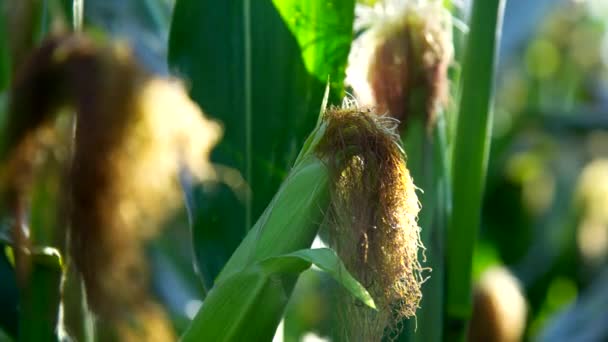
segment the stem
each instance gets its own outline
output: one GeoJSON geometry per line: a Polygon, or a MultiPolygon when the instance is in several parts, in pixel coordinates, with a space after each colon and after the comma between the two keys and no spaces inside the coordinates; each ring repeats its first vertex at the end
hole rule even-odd
{"type": "Polygon", "coordinates": [[[79,32],[83,31],[82,30],[83,25],[84,5],[84,0],[74,0],[73,3],[73,27],[74,31],[79,32]]]}
{"type": "Polygon", "coordinates": [[[479,228],[481,207],[490,143],[492,116],[491,108],[493,96],[497,49],[500,39],[500,30],[505,0],[474,0],[470,30],[466,49],[462,75],[462,90],[454,149],[452,157],[453,205],[448,227],[447,254],[447,273],[446,312],[448,317],[445,338],[449,340],[463,340],[467,321],[470,317],[472,309],[471,300],[471,275],[473,251],[479,228]]]}
{"type": "MultiPolygon", "coordinates": [[[[252,146],[252,93],[251,84],[252,80],[251,49],[252,44],[251,39],[251,6],[249,0],[244,0],[243,4],[244,52],[245,56],[244,61],[244,104],[245,126],[245,142],[246,146],[245,151],[245,178],[250,188],[254,188],[252,177],[252,155],[253,151],[252,146]]],[[[245,224],[245,229],[249,229],[252,225],[252,217],[253,195],[252,193],[246,201],[245,224]]]]}

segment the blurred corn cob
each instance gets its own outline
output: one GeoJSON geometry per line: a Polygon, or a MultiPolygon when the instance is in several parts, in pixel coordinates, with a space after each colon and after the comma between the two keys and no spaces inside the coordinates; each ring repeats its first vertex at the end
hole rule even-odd
{"type": "Polygon", "coordinates": [[[10,112],[6,125],[7,137],[0,145],[0,159],[8,164],[2,171],[2,184],[15,202],[25,204],[37,147],[36,135],[52,122],[57,112],[65,106],[76,109],[76,121],[67,188],[63,196],[68,212],[70,252],[77,270],[83,276],[89,304],[98,317],[100,326],[111,328],[100,331],[110,339],[133,340],[171,340],[174,336],[162,310],[153,302],[148,290],[148,273],[143,249],[145,241],[154,235],[165,219],[180,205],[181,195],[177,177],[181,167],[202,179],[213,177],[213,171],[208,161],[209,152],[220,136],[220,128],[216,123],[206,120],[196,105],[188,99],[185,89],[177,82],[152,77],[136,64],[127,47],[120,44],[102,47],[81,35],[53,37],[35,51],[18,72],[11,91],[10,112]]]}
{"type": "Polygon", "coordinates": [[[504,267],[494,267],[484,272],[474,291],[473,312],[469,327],[468,336],[468,341],[483,341],[512,342],[521,341],[526,326],[527,304],[519,280],[504,267]]]}
{"type": "Polygon", "coordinates": [[[359,5],[355,30],[365,30],[352,44],[346,81],[350,85],[361,104],[375,106],[378,113],[387,113],[400,121],[405,128],[411,116],[419,116],[429,127],[433,125],[438,107],[446,104],[448,97],[447,88],[448,84],[447,69],[453,58],[451,14],[443,6],[442,2],[431,0],[386,0],[377,2],[371,7],[359,5]]]}

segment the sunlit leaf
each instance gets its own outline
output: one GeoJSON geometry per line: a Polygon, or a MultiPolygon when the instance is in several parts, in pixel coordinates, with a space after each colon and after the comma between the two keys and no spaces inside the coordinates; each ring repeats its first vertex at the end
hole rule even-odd
{"type": "Polygon", "coordinates": [[[182,337],[183,341],[268,341],[272,339],[282,315],[298,275],[313,264],[329,274],[355,296],[369,306],[375,308],[373,300],[367,291],[348,272],[333,250],[325,248],[321,249],[306,249],[280,256],[268,258],[218,282],[210,292],[190,327],[182,337]]]}
{"type": "Polygon", "coordinates": [[[275,257],[264,260],[261,264],[264,270],[272,272],[283,271],[291,268],[295,271],[300,272],[308,268],[312,264],[331,275],[336,281],[342,285],[356,298],[360,300],[366,305],[372,308],[376,308],[375,303],[367,291],[346,269],[343,263],[332,249],[326,248],[318,249],[306,249],[278,257],[275,257]]]}

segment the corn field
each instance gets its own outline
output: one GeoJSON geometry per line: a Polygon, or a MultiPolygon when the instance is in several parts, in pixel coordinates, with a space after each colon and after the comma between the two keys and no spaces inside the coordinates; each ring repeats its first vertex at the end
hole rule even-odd
{"type": "Polygon", "coordinates": [[[308,0],[0,0],[0,341],[603,341],[608,339],[608,25],[608,7],[603,0],[308,0]]]}

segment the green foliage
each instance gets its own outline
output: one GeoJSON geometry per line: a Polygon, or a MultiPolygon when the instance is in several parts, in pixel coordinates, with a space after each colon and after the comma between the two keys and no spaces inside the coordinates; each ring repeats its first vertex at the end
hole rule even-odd
{"type": "MultiPolygon", "coordinates": [[[[155,292],[183,341],[271,340],[286,312],[285,337],[290,341],[311,332],[326,336],[334,330],[335,287],[344,286],[358,304],[374,307],[374,301],[331,249],[310,249],[328,210],[332,177],[313,149],[324,132],[318,114],[319,105],[336,104],[344,94],[345,68],[353,36],[356,3],[378,4],[381,0],[225,0],[140,0],[125,6],[121,0],[43,0],[14,2],[31,4],[19,27],[12,27],[7,0],[0,0],[0,125],[5,122],[9,85],[18,65],[49,32],[59,14],[74,31],[82,22],[86,33],[100,17],[108,27],[97,29],[96,34],[126,35],[137,56],[156,71],[168,72],[184,79],[192,97],[208,115],[223,124],[224,136],[212,156],[220,182],[193,183],[185,170],[181,179],[189,218],[173,217],[152,254],[155,292]],[[289,303],[300,274],[314,266],[314,280],[298,284],[307,295],[289,303]],[[124,10],[128,23],[121,28],[111,12],[124,10]],[[202,299],[199,313],[183,308],[202,299]],[[84,19],[73,9],[87,5],[84,19]],[[188,244],[193,248],[195,273],[192,269],[188,244]]],[[[471,20],[464,19],[468,9],[453,0],[441,1],[459,19],[453,30],[456,63],[450,66],[451,102],[431,128],[415,117],[404,125],[401,138],[422,207],[419,218],[429,277],[422,286],[423,298],[415,319],[405,320],[398,341],[461,341],[471,317],[473,283],[491,265],[505,265],[520,280],[529,310],[525,338],[544,340],[579,339],[588,335],[601,341],[608,334],[600,319],[606,313],[607,258],[589,261],[580,242],[585,216],[579,211],[574,182],[583,166],[592,159],[606,158],[606,62],[599,51],[608,31],[600,0],[570,3],[547,24],[539,24],[539,34],[516,56],[521,70],[505,69],[495,122],[493,112],[496,54],[500,36],[503,0],[472,0],[471,20]],[[573,10],[584,3],[591,4],[586,15],[573,10]],[[578,302],[564,310],[577,297],[578,302]]],[[[66,276],[59,252],[64,253],[62,208],[58,208],[65,184],[60,182],[65,167],[47,158],[30,185],[26,218],[32,245],[28,251],[32,261],[28,281],[21,285],[15,265],[9,216],[0,218],[0,341],[56,341],[60,302],[68,313],[64,320],[73,339],[87,341],[94,339],[94,324],[84,298],[82,281],[73,267],[66,276]]],[[[0,145],[4,145],[8,131],[0,126],[0,145]]],[[[0,164],[0,191],[4,169],[0,164]]]]}
{"type": "MultiPolygon", "coordinates": [[[[5,7],[5,0],[0,0],[0,92],[4,91],[9,85],[11,64],[10,59],[8,44],[7,23],[7,17],[5,7]]],[[[4,114],[0,108],[0,115],[4,114]]]]}
{"type": "Polygon", "coordinates": [[[21,289],[20,297],[19,331],[18,334],[20,341],[48,341],[57,340],[57,326],[59,315],[59,306],[61,298],[60,290],[63,271],[63,266],[62,259],[58,251],[52,248],[44,248],[40,249],[36,249],[29,255],[31,260],[31,269],[28,281],[26,286],[21,289]]]}
{"type": "Polygon", "coordinates": [[[446,259],[447,275],[446,308],[450,321],[445,323],[456,328],[452,338],[462,338],[467,320],[471,313],[471,276],[473,251],[479,230],[480,211],[490,145],[490,138],[492,118],[492,106],[496,60],[496,53],[499,41],[504,0],[476,0],[473,4],[473,9],[462,74],[462,93],[460,102],[456,132],[452,156],[452,209],[447,234],[447,255],[446,259]]]}
{"type": "Polygon", "coordinates": [[[178,0],[175,7],[169,43],[169,62],[172,70],[191,82],[191,94],[207,114],[220,120],[224,126],[225,135],[211,158],[214,162],[234,168],[242,174],[252,192],[242,200],[230,193],[231,189],[224,186],[200,190],[197,201],[214,203],[210,205],[200,205],[193,215],[193,239],[195,246],[196,259],[205,287],[209,288],[236,245],[270,200],[284,178],[306,136],[314,127],[327,78],[334,80],[332,94],[342,94],[342,82],[346,60],[351,42],[354,1],[253,1],[246,0],[217,2],[213,1],[178,0]],[[217,239],[213,230],[222,229],[227,239],[217,239]],[[213,249],[201,248],[211,244],[215,245],[213,249]]]}
{"type": "Polygon", "coordinates": [[[343,286],[357,299],[371,308],[376,308],[374,301],[365,288],[355,279],[350,275],[339,258],[332,249],[326,248],[310,249],[301,250],[288,254],[282,256],[269,258],[261,262],[261,267],[267,272],[273,273],[292,272],[299,272],[308,268],[312,265],[314,265],[334,278],[337,282],[343,286]]]}
{"type": "Polygon", "coordinates": [[[265,259],[217,282],[214,288],[209,294],[200,312],[182,338],[185,341],[199,341],[203,340],[224,341],[250,340],[265,341],[271,340],[288,301],[297,276],[313,264],[329,274],[366,305],[375,308],[373,300],[363,286],[358,283],[348,272],[336,254],[331,249],[305,249],[284,255],[265,259]]]}
{"type": "Polygon", "coordinates": [[[249,232],[220,273],[197,315],[182,338],[187,341],[212,340],[224,341],[248,339],[261,340],[270,340],[275,332],[299,274],[314,264],[331,275],[367,305],[374,307],[373,301],[368,293],[348,272],[333,251],[326,249],[310,250],[302,249],[310,246],[319,229],[329,205],[329,173],[325,165],[314,154],[314,147],[324,133],[320,124],[307,141],[293,169],[257,223],[249,232]]]}

